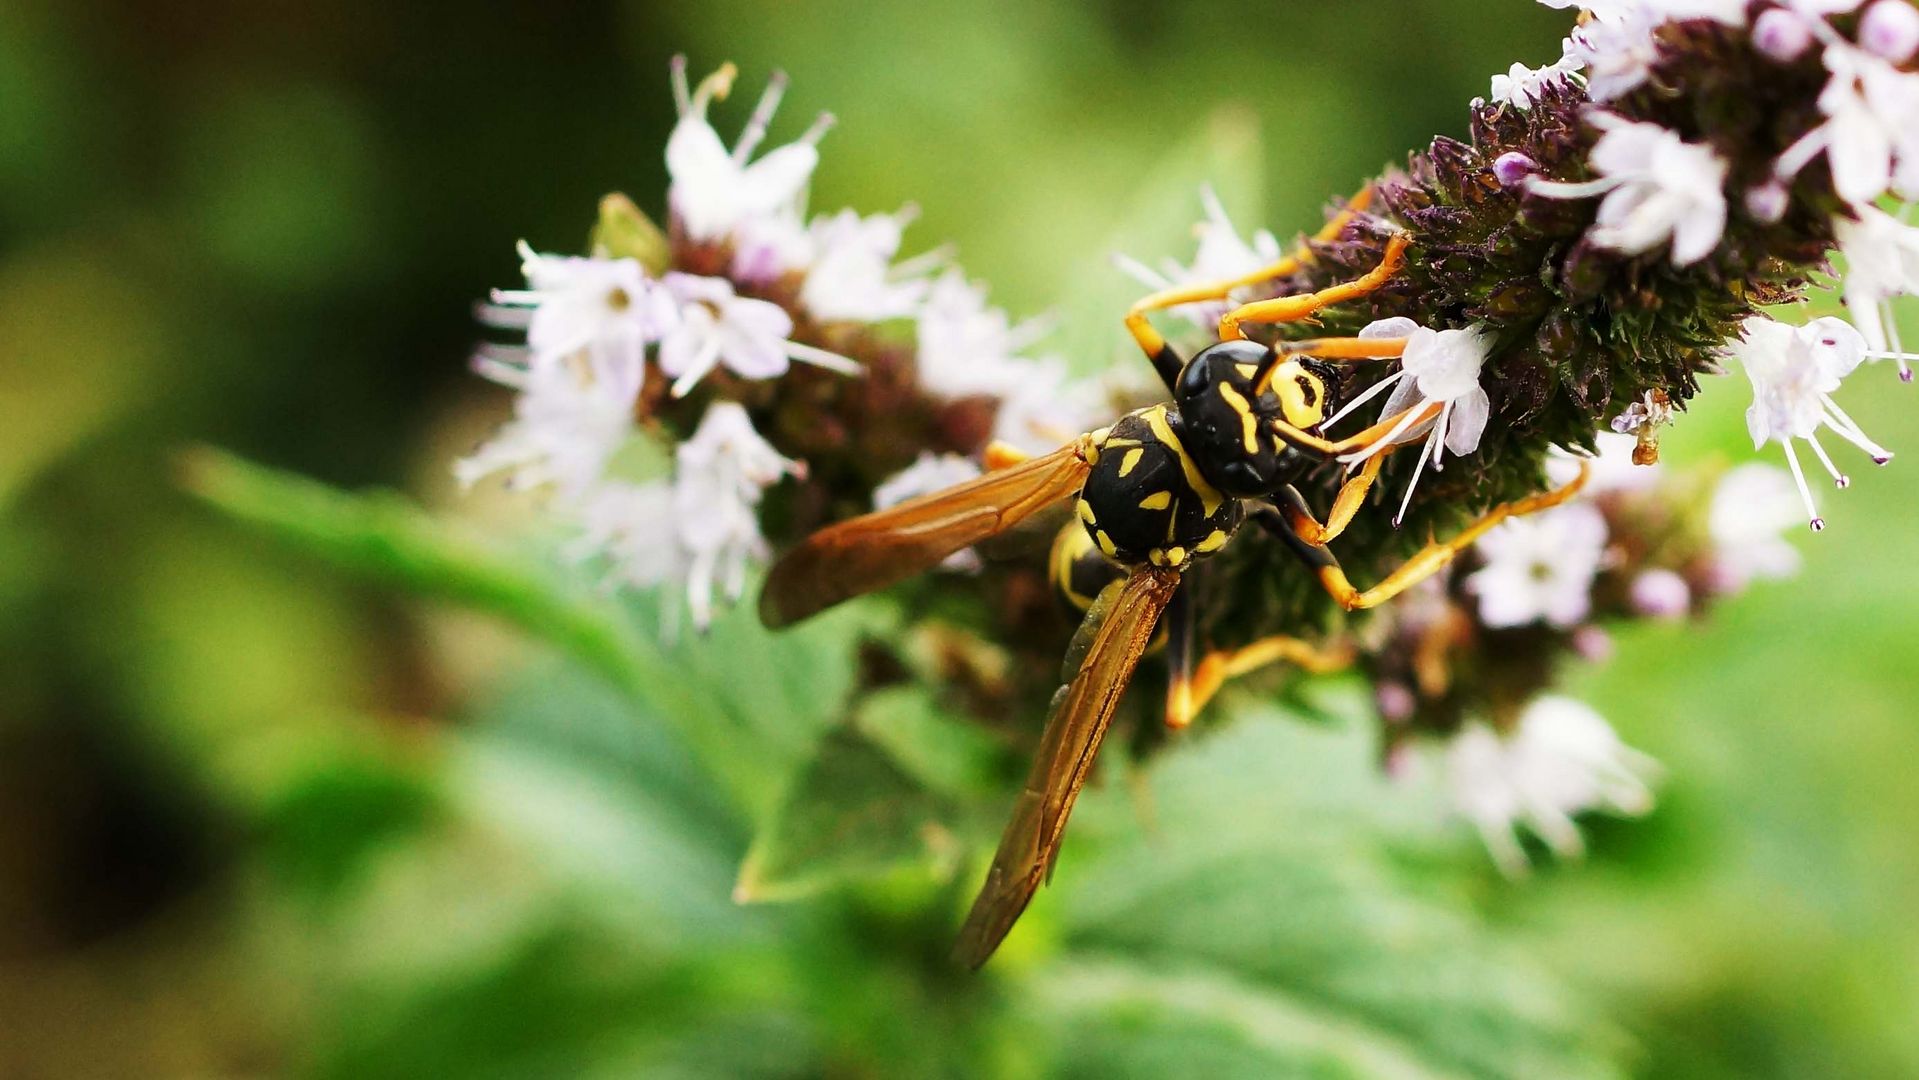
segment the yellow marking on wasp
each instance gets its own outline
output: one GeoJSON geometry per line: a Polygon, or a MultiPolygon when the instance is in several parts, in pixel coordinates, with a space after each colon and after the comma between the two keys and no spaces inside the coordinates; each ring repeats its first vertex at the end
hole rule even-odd
{"type": "Polygon", "coordinates": [[[1139,415],[1146,422],[1156,438],[1176,455],[1189,486],[1202,500],[1205,515],[1209,517],[1216,513],[1224,501],[1224,496],[1208,483],[1166,419],[1167,406],[1159,405],[1142,411],[1139,415]]]}
{"type": "Polygon", "coordinates": [[[1128,438],[1109,438],[1103,440],[1102,445],[1113,448],[1121,448],[1136,447],[1141,445],[1139,440],[1128,438]]]}
{"type": "Polygon", "coordinates": [[[1173,565],[1179,565],[1185,561],[1187,554],[1184,548],[1179,546],[1175,546],[1165,553],[1168,562],[1173,565]]]}
{"type": "Polygon", "coordinates": [[[1270,386],[1279,396],[1285,419],[1296,428],[1313,428],[1325,419],[1323,382],[1296,362],[1289,360],[1282,364],[1271,380],[1270,386]]]}
{"type": "Polygon", "coordinates": [[[1096,524],[1096,514],[1086,499],[1082,498],[1077,501],[1076,510],[1078,517],[1088,524],[1096,524]]]}
{"type": "Polygon", "coordinates": [[[1168,490],[1161,490],[1150,495],[1140,501],[1138,505],[1141,509],[1152,510],[1166,509],[1172,502],[1172,493],[1168,490]]]}
{"type": "Polygon", "coordinates": [[[1109,558],[1116,558],[1118,553],[1116,546],[1108,534],[1103,530],[1099,530],[1096,535],[1096,541],[1101,551],[1109,558]]]}
{"type": "Polygon", "coordinates": [[[1149,550],[1148,557],[1149,562],[1156,566],[1163,566],[1166,562],[1166,554],[1163,550],[1156,548],[1149,550]]]}
{"type": "Polygon", "coordinates": [[[1241,377],[1248,380],[1252,380],[1256,376],[1258,369],[1256,364],[1248,363],[1240,363],[1235,365],[1236,370],[1241,377]]]}
{"type": "Polygon", "coordinates": [[[1257,431],[1257,418],[1247,399],[1229,384],[1222,383],[1217,387],[1220,395],[1240,418],[1242,425],[1242,440],[1244,448],[1248,454],[1258,454],[1257,431]]]}
{"type": "Polygon", "coordinates": [[[1224,530],[1215,530],[1208,536],[1196,545],[1196,551],[1204,553],[1214,552],[1224,547],[1230,538],[1224,530]]]}
{"type": "Polygon", "coordinates": [[[1077,591],[1073,586],[1073,569],[1081,553],[1092,550],[1093,541],[1083,528],[1070,524],[1061,530],[1054,542],[1048,573],[1055,588],[1076,608],[1085,610],[1091,607],[1094,598],[1077,591]]]}
{"type": "Polygon", "coordinates": [[[1135,448],[1127,451],[1122,460],[1117,474],[1123,478],[1128,476],[1132,470],[1136,467],[1143,456],[1143,448],[1135,448]]]}

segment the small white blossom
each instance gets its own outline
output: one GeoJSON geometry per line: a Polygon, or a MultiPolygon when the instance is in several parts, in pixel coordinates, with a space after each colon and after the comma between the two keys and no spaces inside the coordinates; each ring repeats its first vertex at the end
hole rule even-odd
{"type": "Polygon", "coordinates": [[[619,358],[581,356],[558,362],[518,366],[481,359],[475,364],[482,375],[520,391],[514,402],[514,416],[492,439],[454,465],[455,477],[466,487],[494,473],[506,473],[509,486],[518,489],[549,488],[563,499],[578,498],[591,490],[600,480],[608,462],[633,432],[633,413],[645,371],[619,358]]]}
{"type": "Polygon", "coordinates": [[[846,374],[858,374],[859,366],[845,357],[787,339],[794,325],[786,311],[772,302],[737,296],[730,280],[669,272],[663,282],[680,305],[679,324],[660,342],[658,359],[662,372],[675,379],[671,393],[681,397],[709,372],[722,365],[745,379],[768,379],[784,374],[795,359],[846,374]]]}
{"type": "Polygon", "coordinates": [[[743,222],[766,217],[798,219],[805,190],[818,163],[817,143],[831,124],[831,116],[824,116],[796,142],[775,149],[755,161],[753,157],[784,91],[785,77],[776,73],[733,149],[729,151],[706,117],[710,102],[729,93],[735,72],[730,64],[701,82],[696,90],[688,92],[684,58],[675,58],[673,70],[674,91],[680,117],[665,147],[670,180],[668,202],[676,222],[688,237],[697,241],[727,241],[743,222]]]}
{"type": "Polygon", "coordinates": [[[903,231],[917,213],[910,207],[896,214],[877,214],[864,218],[851,209],[816,219],[809,230],[813,257],[800,293],[800,301],[814,317],[824,322],[839,321],[878,322],[915,315],[926,295],[929,283],[917,276],[931,267],[922,259],[896,267],[893,262],[902,243],[903,231]]]}
{"type": "Polygon", "coordinates": [[[1032,454],[1048,453],[1069,442],[1100,419],[1096,387],[1072,380],[1063,361],[1049,358],[1025,363],[1020,379],[1001,397],[991,438],[1032,454]]]}
{"type": "Polygon", "coordinates": [[[1919,75],[1903,72],[1883,59],[1842,41],[1833,41],[1823,53],[1831,77],[1816,102],[1827,121],[1805,134],[1783,153],[1774,167],[1782,182],[1794,176],[1820,154],[1826,155],[1837,194],[1857,206],[1865,206],[1892,189],[1907,198],[1919,197],[1919,75]]]}
{"type": "Polygon", "coordinates": [[[523,242],[519,246],[527,289],[493,291],[492,306],[482,309],[482,320],[492,325],[525,329],[528,350],[535,364],[555,363],[587,350],[597,359],[636,368],[643,366],[646,347],[677,324],[678,308],[659,283],[649,278],[637,260],[542,255],[523,242]]]}
{"type": "MultiPolygon", "coordinates": [[[[913,464],[890,477],[873,490],[873,506],[875,510],[883,510],[917,497],[934,493],[981,476],[981,468],[969,458],[954,454],[934,454],[923,451],[913,464]]],[[[969,548],[951,555],[940,565],[945,569],[966,572],[978,571],[980,564],[978,554],[969,548]]]]}
{"type": "Polygon", "coordinates": [[[1534,178],[1529,189],[1552,198],[1583,198],[1604,194],[1590,238],[1595,245],[1629,255],[1643,254],[1671,241],[1670,257],[1675,266],[1690,266],[1711,254],[1723,234],[1728,210],[1724,187],[1729,164],[1709,146],[1686,142],[1674,133],[1654,123],[1631,122],[1605,112],[1590,113],[1591,122],[1604,132],[1589,157],[1600,178],[1582,183],[1563,183],[1534,178]]]}
{"type": "Polygon", "coordinates": [[[1826,317],[1796,328],[1760,315],[1745,321],[1742,340],[1729,343],[1727,352],[1742,363],[1755,393],[1747,414],[1748,429],[1756,449],[1771,441],[1781,442],[1814,530],[1823,529],[1792,442],[1804,439],[1841,489],[1851,481],[1838,470],[1817,438],[1818,430],[1825,426],[1870,455],[1876,464],[1885,464],[1893,455],[1866,436],[1830,395],[1863,360],[1868,350],[1861,333],[1842,320],[1826,317]]]}
{"type": "Polygon", "coordinates": [[[1342,457],[1341,461],[1354,467],[1392,445],[1427,435],[1415,471],[1393,521],[1396,527],[1403,518],[1424,467],[1429,463],[1438,472],[1447,449],[1459,457],[1476,450],[1490,415],[1490,399],[1480,384],[1480,373],[1493,343],[1492,331],[1482,325],[1439,331],[1417,325],[1404,317],[1376,321],[1360,331],[1360,338],[1407,339],[1398,370],[1350,402],[1326,423],[1328,428],[1390,385],[1394,389],[1382,412],[1381,419],[1406,413],[1388,433],[1366,450],[1342,457]]]}
{"type": "MultiPolygon", "coordinates": [[[[1276,263],[1282,256],[1281,242],[1268,230],[1259,230],[1246,240],[1233,225],[1214,189],[1208,184],[1199,192],[1206,217],[1194,226],[1197,247],[1192,262],[1184,266],[1168,258],[1158,271],[1124,255],[1114,257],[1118,267],[1152,290],[1182,285],[1239,278],[1276,263]]],[[[1186,318],[1201,328],[1211,332],[1234,303],[1233,297],[1215,301],[1202,301],[1174,306],[1167,311],[1186,318]]]]}
{"type": "Polygon", "coordinates": [[[1625,745],[1597,711],[1574,699],[1549,695],[1534,700],[1521,713],[1512,734],[1503,736],[1482,723],[1473,722],[1452,739],[1445,752],[1445,772],[1456,810],[1475,825],[1498,867],[1511,877],[1524,874],[1529,866],[1516,832],[1522,824],[1562,858],[1582,856],[1585,846],[1573,818],[1580,813],[1597,810],[1631,816],[1643,815],[1654,806],[1650,784],[1661,772],[1656,760],[1625,745]]]}
{"type": "MultiPolygon", "coordinates": [[[[581,531],[567,547],[567,554],[577,561],[603,560],[606,568],[604,582],[609,589],[625,587],[649,590],[684,582],[689,562],[688,553],[677,536],[673,485],[666,479],[643,483],[608,480],[596,487],[573,514],[581,531]]],[[[680,601],[675,597],[661,608],[663,637],[675,637],[680,601]]]]}
{"type": "Polygon", "coordinates": [[[1573,503],[1499,524],[1479,539],[1474,547],[1485,563],[1465,580],[1464,587],[1477,596],[1480,619],[1487,627],[1508,628],[1539,622],[1562,629],[1576,626],[1590,614],[1592,585],[1603,564],[1607,540],[1605,517],[1591,504],[1573,503]]]}
{"type": "Polygon", "coordinates": [[[1548,87],[1563,84],[1586,65],[1571,40],[1567,39],[1563,44],[1561,58],[1552,64],[1535,69],[1516,62],[1503,74],[1495,74],[1491,79],[1490,100],[1497,104],[1508,105],[1521,109],[1529,109],[1548,87]]]}
{"type": "Polygon", "coordinates": [[[917,367],[920,384],[933,395],[955,399],[977,395],[1009,396],[1028,379],[1030,364],[1018,356],[1050,328],[1038,320],[1013,325],[1004,310],[986,304],[986,288],[968,282],[958,269],[950,269],[932,283],[917,320],[917,367]]]}
{"type": "Polygon", "coordinates": [[[1899,297],[1919,295],[1919,230],[1874,207],[1857,207],[1857,220],[1841,216],[1835,222],[1836,237],[1848,264],[1842,292],[1853,320],[1870,347],[1869,357],[1897,359],[1901,379],[1911,382],[1912,374],[1891,309],[1891,301],[1899,297]]]}
{"type": "Polygon", "coordinates": [[[696,629],[704,630],[711,622],[715,587],[722,588],[728,601],[737,601],[743,593],[748,562],[764,559],[769,551],[759,528],[757,512],[764,490],[788,475],[800,475],[800,466],[781,455],[756,432],[743,406],[723,401],[710,405],[693,435],[676,449],[672,507],[675,534],[686,555],[685,578],[689,609],[696,629]]]}
{"type": "Polygon", "coordinates": [[[1777,579],[1793,575],[1801,564],[1801,555],[1781,534],[1804,519],[1793,482],[1784,471],[1770,465],[1753,462],[1733,467],[1718,482],[1708,512],[1708,530],[1713,542],[1712,567],[1713,590],[1722,593],[1738,592],[1754,579],[1777,579]]]}
{"type": "Polygon", "coordinates": [[[1692,600],[1691,587],[1680,574],[1666,568],[1651,568],[1639,573],[1630,584],[1629,597],[1634,610],[1645,616],[1662,619],[1676,619],[1690,612],[1692,600]]]}

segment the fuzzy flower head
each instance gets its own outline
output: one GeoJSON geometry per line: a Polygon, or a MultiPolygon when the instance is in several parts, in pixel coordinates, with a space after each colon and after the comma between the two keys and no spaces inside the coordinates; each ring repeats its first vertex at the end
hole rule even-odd
{"type": "Polygon", "coordinates": [[[776,72],[735,146],[729,151],[706,116],[712,100],[728,95],[737,72],[729,63],[688,92],[685,58],[676,56],[672,70],[679,119],[667,142],[666,161],[670,179],[668,199],[676,225],[693,241],[727,242],[743,224],[770,217],[798,221],[805,190],[818,163],[817,143],[833,123],[825,114],[798,141],[776,148],[755,161],[753,156],[785,91],[786,78],[776,72]]]}
{"type": "Polygon", "coordinates": [[[1729,344],[1728,353],[1741,363],[1753,387],[1754,400],[1747,412],[1748,428],[1756,449],[1777,440],[1783,447],[1814,531],[1825,525],[1817,513],[1794,446],[1795,439],[1806,442],[1839,488],[1848,487],[1851,480],[1837,468],[1818,439],[1818,431],[1825,427],[1870,455],[1875,464],[1885,465],[1892,453],[1867,437],[1831,396],[1843,379],[1859,366],[1868,352],[1863,335],[1844,320],[1829,317],[1817,319],[1802,327],[1792,327],[1760,315],[1746,321],[1743,339],[1729,344]]]}
{"type": "Polygon", "coordinates": [[[1439,471],[1446,450],[1460,457],[1476,450],[1490,415],[1490,398],[1480,383],[1481,371],[1493,344],[1492,330],[1482,325],[1436,331],[1402,317],[1375,321],[1360,331],[1360,338],[1406,339],[1398,370],[1355,398],[1326,423],[1328,428],[1389,386],[1392,390],[1380,418],[1401,417],[1385,437],[1364,451],[1340,459],[1352,467],[1384,451],[1387,446],[1425,436],[1417,466],[1393,521],[1396,527],[1403,517],[1426,464],[1439,471]]]}
{"type": "Polygon", "coordinates": [[[794,321],[782,307],[767,301],[737,296],[730,280],[669,272],[663,281],[680,306],[680,323],[660,342],[659,361],[662,372],[675,379],[671,393],[680,397],[720,365],[746,379],[770,379],[784,374],[795,359],[847,374],[857,374],[860,368],[850,359],[790,340],[794,321]]]}
{"type": "MultiPolygon", "coordinates": [[[[1245,239],[1233,224],[1213,187],[1202,187],[1200,194],[1206,217],[1194,226],[1197,247],[1192,263],[1183,266],[1169,258],[1158,271],[1124,255],[1114,257],[1117,266],[1146,287],[1155,290],[1197,283],[1243,278],[1276,263],[1281,257],[1281,244],[1270,231],[1260,229],[1245,239]]],[[[1169,307],[1170,312],[1186,318],[1201,329],[1211,332],[1234,302],[1230,299],[1196,302],[1169,307]]]]}
{"type": "Polygon", "coordinates": [[[1628,255],[1640,255],[1670,243],[1670,259],[1676,267],[1690,266],[1710,255],[1723,235],[1728,212],[1724,189],[1729,164],[1709,146],[1687,142],[1658,124],[1629,121],[1601,110],[1589,114],[1590,121],[1603,132],[1589,159],[1600,177],[1583,183],[1565,183],[1533,178],[1529,189],[1547,197],[1573,199],[1605,195],[1588,239],[1599,247],[1628,255]]]}
{"type": "Polygon", "coordinates": [[[1580,857],[1585,847],[1573,817],[1592,810],[1634,816],[1648,812],[1654,804],[1651,783],[1661,771],[1654,759],[1625,745],[1597,711],[1574,699],[1549,695],[1535,699],[1522,711],[1511,734],[1503,735],[1482,723],[1472,723],[1454,737],[1444,752],[1445,775],[1457,812],[1475,825],[1498,867],[1509,876],[1522,876],[1529,867],[1517,831],[1523,825],[1562,858],[1580,857]]]}
{"type": "Polygon", "coordinates": [[[585,351],[601,360],[636,368],[643,366],[646,348],[677,324],[678,307],[657,281],[650,279],[636,259],[566,257],[540,254],[523,242],[519,246],[527,289],[493,291],[492,305],[481,310],[483,319],[491,325],[524,329],[533,364],[553,364],[585,351]]]}
{"type": "Polygon", "coordinates": [[[1578,502],[1501,523],[1481,538],[1474,547],[1485,564],[1465,580],[1465,590],[1477,596],[1480,621],[1490,628],[1507,628],[1539,623],[1566,630],[1579,624],[1590,615],[1592,586],[1604,563],[1608,532],[1604,516],[1592,504],[1578,502]]]}

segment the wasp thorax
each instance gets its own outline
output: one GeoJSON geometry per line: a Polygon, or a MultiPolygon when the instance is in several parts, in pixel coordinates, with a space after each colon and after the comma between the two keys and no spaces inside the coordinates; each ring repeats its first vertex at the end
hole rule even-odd
{"type": "Polygon", "coordinates": [[[1180,414],[1164,404],[1130,413],[1094,438],[1095,460],[1075,509],[1102,555],[1124,565],[1179,566],[1224,547],[1243,516],[1236,499],[1218,489],[1201,471],[1187,447],[1180,414]]]}
{"type": "Polygon", "coordinates": [[[1315,460],[1295,450],[1275,426],[1276,420],[1301,429],[1316,427],[1326,416],[1326,381],[1321,373],[1294,361],[1277,362],[1265,388],[1255,391],[1263,368],[1276,361],[1267,347],[1250,341],[1231,339],[1199,352],[1183,369],[1174,396],[1185,427],[1187,444],[1201,471],[1214,486],[1229,495],[1249,498],[1271,494],[1303,474],[1315,460]]]}

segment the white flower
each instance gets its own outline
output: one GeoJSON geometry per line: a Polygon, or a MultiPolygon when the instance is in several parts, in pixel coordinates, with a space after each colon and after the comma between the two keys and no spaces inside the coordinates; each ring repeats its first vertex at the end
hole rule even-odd
{"type": "Polygon", "coordinates": [[[1032,454],[1043,454],[1057,449],[1100,420],[1096,389],[1091,385],[1072,381],[1064,363],[1051,358],[1022,363],[1018,379],[1000,398],[991,438],[1032,454]]]}
{"type": "Polygon", "coordinates": [[[711,622],[715,586],[722,587],[728,601],[737,601],[743,593],[748,562],[765,558],[768,552],[756,515],[764,490],[788,475],[800,475],[800,466],[781,455],[756,432],[743,406],[722,400],[709,406],[694,434],[676,449],[672,507],[674,531],[686,555],[685,574],[688,603],[694,626],[703,631],[711,622]]]}
{"type": "Polygon", "coordinates": [[[1911,382],[1912,376],[1891,310],[1892,299],[1919,294],[1919,230],[1871,206],[1856,207],[1857,221],[1841,215],[1834,223],[1839,246],[1847,261],[1843,293],[1853,321],[1865,338],[1873,357],[1897,359],[1901,379],[1911,382]]]}
{"type": "MultiPolygon", "coordinates": [[[[1192,229],[1198,242],[1192,263],[1184,266],[1169,258],[1158,271],[1124,255],[1115,256],[1116,265],[1150,289],[1158,290],[1180,285],[1244,277],[1278,261],[1282,254],[1280,242],[1269,230],[1256,231],[1249,240],[1243,239],[1231,221],[1212,186],[1201,187],[1200,195],[1206,217],[1192,229]]],[[[1232,307],[1233,298],[1215,301],[1203,301],[1175,306],[1167,310],[1184,317],[1208,332],[1216,329],[1219,319],[1232,307]]]]}
{"type": "Polygon", "coordinates": [[[656,281],[649,279],[636,259],[580,258],[539,254],[523,241],[519,246],[527,289],[493,291],[492,306],[482,309],[482,319],[492,325],[525,328],[528,351],[536,365],[557,362],[582,351],[591,351],[598,359],[637,368],[643,366],[646,346],[674,326],[679,315],[675,304],[656,281]]]}
{"type": "Polygon", "coordinates": [[[1465,588],[1477,596],[1480,620],[1490,628],[1508,628],[1539,622],[1562,629],[1578,625],[1591,611],[1591,587],[1602,566],[1607,540],[1605,516],[1588,503],[1573,503],[1499,524],[1477,541],[1475,547],[1485,564],[1466,579],[1465,588]]]}
{"type": "Polygon", "coordinates": [[[930,267],[925,259],[894,267],[904,228],[917,213],[911,206],[894,215],[878,214],[863,218],[852,209],[816,219],[810,228],[813,258],[800,292],[800,301],[814,317],[824,322],[839,321],[878,322],[915,315],[930,286],[917,276],[930,267]]]}
{"type": "MultiPolygon", "coordinates": [[[[887,509],[910,499],[940,491],[980,476],[981,468],[971,460],[961,455],[922,452],[914,463],[882,482],[873,492],[873,506],[875,510],[887,509]]],[[[969,548],[951,555],[941,564],[944,569],[968,572],[978,571],[980,564],[978,554],[969,548]]]]}
{"type": "Polygon", "coordinates": [[[743,222],[763,217],[798,217],[805,190],[818,163],[817,142],[831,125],[831,116],[823,116],[796,142],[776,148],[756,161],[752,159],[784,91],[785,77],[776,73],[731,152],[706,118],[711,100],[725,97],[737,72],[727,64],[688,93],[684,57],[674,60],[673,79],[679,119],[667,142],[666,161],[670,179],[668,202],[677,223],[689,238],[698,241],[726,241],[743,222]]]}
{"type": "MultiPolygon", "coordinates": [[[[690,559],[677,534],[673,484],[664,480],[641,483],[608,480],[600,484],[573,514],[582,531],[568,546],[567,553],[576,560],[603,559],[606,565],[605,583],[609,588],[630,587],[649,590],[684,581],[690,559]]],[[[677,597],[662,606],[663,635],[670,640],[676,632],[679,603],[677,597]]]]}
{"type": "Polygon", "coordinates": [[[1826,316],[1796,328],[1760,315],[1747,319],[1741,340],[1728,343],[1728,353],[1742,363],[1754,390],[1754,400],[1747,412],[1747,424],[1756,449],[1774,440],[1782,444],[1814,530],[1822,528],[1792,441],[1804,439],[1841,489],[1851,481],[1837,469],[1818,440],[1817,431],[1826,426],[1883,465],[1893,455],[1866,436],[1830,395],[1863,360],[1868,350],[1862,334],[1844,321],[1826,316]]]}
{"type": "Polygon", "coordinates": [[[1050,328],[1038,319],[1014,325],[1003,310],[987,305],[985,287],[971,284],[958,269],[950,269],[932,283],[917,321],[917,367],[920,384],[934,395],[953,399],[977,395],[1008,396],[1028,378],[1029,363],[1017,356],[1050,328]]]}
{"type": "Polygon", "coordinates": [[[670,272],[663,278],[666,287],[680,304],[680,322],[660,343],[658,360],[662,371],[676,380],[671,388],[674,396],[682,396],[709,372],[722,365],[745,379],[774,378],[787,372],[790,360],[799,360],[846,374],[858,374],[859,366],[845,357],[787,339],[794,325],[786,311],[772,302],[737,296],[730,280],[670,272]]]}
{"type": "Polygon", "coordinates": [[[1546,88],[1564,83],[1585,66],[1573,42],[1568,38],[1563,44],[1561,58],[1555,63],[1534,69],[1515,61],[1505,74],[1496,74],[1491,78],[1490,98],[1494,103],[1508,105],[1521,109],[1529,109],[1546,88]]]}
{"type": "Polygon", "coordinates": [[[483,355],[475,363],[482,375],[520,391],[514,402],[514,417],[473,454],[454,463],[455,477],[466,487],[493,473],[508,473],[508,485],[517,489],[548,487],[565,500],[582,496],[598,484],[609,460],[625,444],[633,430],[633,413],[645,371],[620,358],[576,356],[564,361],[518,366],[494,361],[483,355]]]}
{"type": "Polygon", "coordinates": [[[1881,58],[1840,40],[1827,46],[1823,61],[1832,75],[1816,102],[1828,121],[1805,134],[1780,156],[1774,171],[1782,181],[1798,174],[1811,160],[1825,153],[1838,195],[1857,206],[1865,206],[1891,189],[1908,198],[1919,197],[1919,75],[1904,73],[1881,58]]]}
{"type": "Polygon", "coordinates": [[[1776,467],[1754,462],[1733,467],[1718,482],[1708,512],[1708,530],[1713,542],[1712,566],[1713,586],[1718,593],[1741,591],[1751,580],[1784,578],[1796,573],[1802,561],[1799,552],[1780,535],[1802,519],[1799,500],[1788,474],[1776,467]]]}
{"type": "Polygon", "coordinates": [[[1502,736],[1480,722],[1471,723],[1445,748],[1445,770],[1456,810],[1477,827],[1497,866],[1511,877],[1525,873],[1529,864],[1517,837],[1517,827],[1525,825],[1562,858],[1583,855],[1584,844],[1573,819],[1576,814],[1597,810],[1632,816],[1643,815],[1654,806],[1650,784],[1661,770],[1654,759],[1623,744],[1605,720],[1589,706],[1569,698],[1548,695],[1536,699],[1523,710],[1511,735],[1502,736]]]}
{"type": "Polygon", "coordinates": [[[1381,414],[1382,420],[1405,412],[1405,416],[1384,436],[1365,451],[1343,456],[1340,460],[1353,467],[1384,451],[1387,446],[1428,434],[1394,522],[1399,525],[1427,462],[1440,471],[1445,450],[1461,456],[1475,451],[1490,415],[1490,401],[1478,378],[1493,343],[1492,331],[1482,325],[1438,331],[1418,326],[1405,317],[1372,322],[1359,333],[1360,338],[1407,339],[1398,370],[1347,404],[1326,423],[1327,428],[1389,386],[1395,387],[1381,414]]]}
{"type": "Polygon", "coordinates": [[[1657,124],[1632,122],[1606,112],[1593,112],[1589,119],[1604,132],[1589,157],[1600,178],[1582,183],[1562,183],[1533,178],[1529,189],[1552,198],[1584,198],[1605,193],[1590,238],[1596,245],[1628,255],[1643,254],[1671,241],[1671,260],[1675,266],[1689,266],[1711,254],[1723,234],[1727,213],[1724,186],[1729,164],[1707,145],[1686,142],[1657,124]]]}

